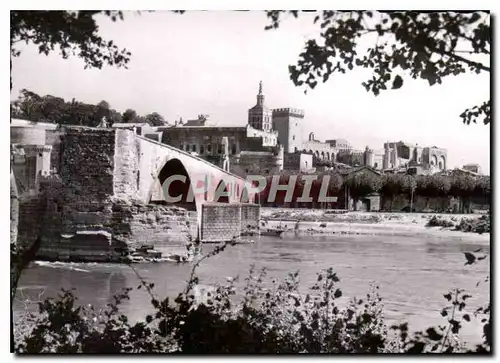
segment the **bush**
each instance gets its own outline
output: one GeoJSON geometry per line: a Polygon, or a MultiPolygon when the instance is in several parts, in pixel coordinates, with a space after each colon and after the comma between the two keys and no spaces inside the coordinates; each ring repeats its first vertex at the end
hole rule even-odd
{"type": "MultiPolygon", "coordinates": [[[[199,281],[193,273],[184,291],[172,302],[168,298],[161,301],[153,294],[153,284],[147,284],[142,279],[139,288],[145,288],[149,293],[156,313],[145,317],[144,321],[131,325],[126,316],[119,314],[118,306],[123,300],[128,298],[129,288],[121,294],[105,310],[97,312],[91,307],[75,306],[76,299],[71,292],[65,291],[56,299],[48,299],[39,304],[39,315],[34,318],[32,328],[17,344],[16,351],[20,353],[123,353],[185,353],[189,354],[252,353],[314,353],[459,352],[468,351],[451,336],[458,336],[462,324],[476,317],[481,318],[484,325],[484,343],[474,348],[475,352],[490,352],[489,305],[476,310],[474,315],[465,312],[466,300],[472,296],[459,289],[454,290],[444,296],[449,305],[441,311],[441,316],[447,319],[447,324],[410,335],[406,323],[388,328],[384,323],[383,306],[376,287],[363,299],[353,299],[346,304],[338,304],[343,292],[338,286],[339,278],[331,268],[318,273],[316,281],[305,295],[299,292],[299,273],[290,274],[283,282],[272,281],[272,288],[264,288],[265,269],[256,274],[252,267],[244,287],[241,301],[236,303],[234,297],[236,293],[235,279],[224,285],[219,285],[203,299],[196,299],[192,291],[199,281]],[[389,330],[398,334],[390,338],[389,330]]],[[[466,253],[467,265],[485,258],[466,253]]]]}
{"type": "Polygon", "coordinates": [[[484,233],[490,233],[491,224],[490,220],[490,215],[488,214],[475,219],[466,218],[462,218],[460,222],[455,229],[459,231],[468,232],[472,232],[481,234],[484,233]]]}
{"type": "Polygon", "coordinates": [[[454,225],[454,223],[445,219],[440,218],[436,216],[433,216],[428,222],[426,225],[428,227],[453,227],[454,225]]]}

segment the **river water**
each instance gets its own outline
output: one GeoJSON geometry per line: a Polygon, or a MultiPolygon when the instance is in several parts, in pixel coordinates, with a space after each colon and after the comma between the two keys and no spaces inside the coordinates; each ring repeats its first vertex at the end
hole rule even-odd
{"type": "MultiPolygon", "coordinates": [[[[379,286],[384,305],[384,313],[389,323],[409,321],[411,331],[445,323],[439,314],[446,302],[443,296],[449,289],[457,287],[470,291],[473,297],[469,302],[471,307],[489,301],[489,283],[482,283],[476,288],[476,283],[483,280],[489,273],[489,258],[474,266],[464,266],[465,259],[463,253],[482,248],[489,254],[489,237],[463,233],[459,236],[434,233],[423,233],[416,235],[401,236],[381,235],[342,235],[315,237],[298,237],[289,234],[281,237],[260,237],[252,244],[243,244],[229,247],[222,253],[203,261],[198,270],[201,285],[225,282],[227,277],[239,276],[242,282],[247,275],[251,264],[258,268],[265,267],[268,272],[268,280],[284,278],[288,272],[300,271],[301,285],[305,288],[313,284],[319,271],[331,266],[337,272],[344,297],[365,297],[372,282],[379,286]]],[[[112,301],[111,297],[126,287],[136,288],[140,282],[130,267],[115,264],[75,263],[50,263],[36,262],[27,269],[21,278],[15,309],[15,319],[27,308],[33,310],[34,306],[21,303],[25,298],[35,301],[40,297],[54,296],[63,288],[74,288],[80,302],[100,307],[112,301]]],[[[174,296],[184,288],[193,264],[157,263],[136,265],[137,272],[145,279],[155,283],[155,292],[161,296],[174,296]]],[[[130,301],[123,302],[122,309],[132,320],[143,318],[151,310],[149,299],[144,290],[133,289],[130,301]]],[[[481,338],[481,326],[471,323],[464,326],[462,338],[470,343],[478,343],[481,338]]],[[[214,247],[206,245],[204,252],[214,247]]]]}

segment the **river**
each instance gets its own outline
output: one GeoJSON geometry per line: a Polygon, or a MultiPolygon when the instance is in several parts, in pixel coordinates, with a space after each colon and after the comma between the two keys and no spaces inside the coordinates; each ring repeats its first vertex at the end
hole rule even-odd
{"type": "MultiPolygon", "coordinates": [[[[470,291],[473,297],[469,302],[472,306],[489,301],[489,284],[483,283],[476,287],[476,283],[483,280],[489,273],[489,258],[474,266],[464,266],[465,259],[463,253],[482,248],[489,254],[489,236],[461,233],[459,237],[436,233],[423,233],[404,237],[387,235],[343,235],[312,237],[298,237],[289,234],[281,237],[261,237],[252,244],[243,244],[230,247],[220,254],[203,261],[198,271],[201,284],[208,285],[218,282],[225,282],[227,277],[240,276],[240,282],[247,276],[251,263],[257,268],[266,267],[269,281],[273,278],[284,278],[288,272],[300,271],[301,284],[305,287],[313,285],[318,271],[332,266],[340,278],[339,284],[345,297],[365,297],[372,282],[379,286],[384,305],[384,313],[389,323],[408,321],[412,330],[445,323],[439,312],[446,302],[442,295],[452,288],[459,287],[470,291]]],[[[34,262],[21,277],[15,309],[16,317],[27,308],[21,301],[27,298],[35,301],[40,297],[55,296],[61,288],[73,288],[81,303],[90,303],[99,308],[111,301],[111,297],[125,287],[137,287],[140,281],[130,267],[114,264],[78,263],[52,263],[34,262]]],[[[192,264],[157,263],[136,265],[136,269],[143,278],[155,283],[155,292],[161,296],[174,296],[184,287],[192,268],[192,264]]],[[[133,289],[130,301],[123,302],[122,309],[132,320],[143,318],[150,309],[149,298],[143,290],[133,289]]],[[[478,343],[481,337],[481,326],[471,323],[464,326],[462,338],[470,343],[478,343]]],[[[204,252],[213,247],[206,245],[204,252]]]]}

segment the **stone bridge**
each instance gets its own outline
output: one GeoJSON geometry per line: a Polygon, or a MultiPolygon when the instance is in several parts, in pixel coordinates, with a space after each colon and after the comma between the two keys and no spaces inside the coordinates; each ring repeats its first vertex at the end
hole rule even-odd
{"type": "Polygon", "coordinates": [[[54,130],[46,130],[46,137],[32,127],[25,130],[21,127],[14,130],[11,126],[11,140],[13,149],[18,150],[11,167],[17,184],[21,186],[18,237],[22,243],[29,243],[38,236],[42,237],[42,255],[57,259],[79,259],[94,260],[111,259],[128,246],[153,244],[155,248],[176,245],[185,251],[185,242],[194,240],[211,241],[231,239],[244,229],[244,225],[258,228],[259,208],[255,205],[250,182],[189,153],[138,135],[134,131],[78,127],[64,127],[54,130]]]}
{"type": "Polygon", "coordinates": [[[177,148],[137,135],[131,131],[125,130],[116,130],[115,140],[114,195],[120,198],[138,198],[145,203],[160,202],[165,200],[164,182],[168,179],[179,175],[185,182],[180,181],[176,189],[175,179],[170,185],[169,195],[173,198],[183,195],[182,200],[185,205],[194,202],[198,211],[205,202],[245,203],[253,202],[254,196],[249,194],[248,190],[251,189],[251,184],[247,180],[228,172],[205,160],[177,148]]]}

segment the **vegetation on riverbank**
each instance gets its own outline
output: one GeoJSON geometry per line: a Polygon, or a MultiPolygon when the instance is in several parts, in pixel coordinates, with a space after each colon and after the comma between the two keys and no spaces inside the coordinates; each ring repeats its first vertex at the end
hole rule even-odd
{"type": "Polygon", "coordinates": [[[370,195],[377,193],[381,196],[382,200],[381,206],[385,206],[386,211],[401,211],[402,206],[396,208],[396,201],[403,202],[407,209],[414,209],[419,198],[427,210],[431,200],[435,203],[433,212],[452,212],[471,213],[475,203],[479,203],[482,208],[487,208],[491,200],[491,181],[489,176],[482,175],[475,176],[463,173],[424,175],[384,174],[379,175],[374,172],[365,172],[355,173],[351,170],[342,170],[333,165],[331,169],[317,174],[309,189],[306,185],[311,174],[282,171],[279,175],[268,175],[266,186],[259,194],[258,199],[263,206],[293,208],[303,208],[346,209],[346,203],[344,199],[347,195],[357,202],[370,195]],[[293,190],[293,195],[287,197],[287,190],[278,190],[274,199],[268,201],[274,178],[282,185],[288,185],[296,179],[293,190]],[[328,177],[327,196],[338,196],[338,202],[324,202],[322,198],[322,185],[324,177],[328,177]],[[301,202],[304,189],[308,192],[311,202],[301,202]]]}
{"type": "Polygon", "coordinates": [[[467,232],[472,232],[481,234],[484,233],[490,233],[491,223],[491,215],[484,215],[480,217],[475,219],[466,218],[462,218],[459,224],[455,226],[455,229],[460,231],[467,232]]]}
{"type": "MultiPolygon", "coordinates": [[[[424,331],[411,334],[406,323],[389,327],[384,322],[383,305],[375,287],[363,299],[353,299],[346,305],[338,304],[343,292],[339,287],[339,278],[331,268],[318,273],[316,281],[306,295],[299,291],[299,273],[292,273],[282,282],[273,281],[272,288],[263,288],[266,272],[251,270],[242,293],[243,300],[237,303],[232,298],[236,293],[234,280],[218,286],[203,299],[197,299],[194,290],[199,281],[194,272],[201,260],[194,267],[188,284],[174,301],[159,299],[154,292],[154,285],[143,280],[137,288],[148,290],[155,313],[134,324],[118,310],[120,303],[129,297],[131,289],[127,289],[102,311],[96,311],[92,306],[78,306],[76,298],[70,291],[65,291],[56,299],[47,299],[39,304],[39,314],[21,323],[26,330],[19,334],[15,350],[20,353],[120,353],[124,352],[143,353],[166,353],[207,354],[234,353],[378,353],[387,352],[410,353],[433,352],[465,352],[488,353],[491,347],[490,312],[489,303],[474,309],[467,305],[470,294],[458,288],[443,295],[447,305],[440,311],[445,324],[429,328],[424,331]],[[458,338],[462,326],[476,319],[480,320],[484,328],[482,343],[472,348],[460,343],[458,338]]],[[[488,256],[477,256],[478,250],[474,253],[466,253],[467,264],[472,265],[488,256]]],[[[219,247],[205,257],[213,256],[226,248],[227,244],[219,247]]]]}
{"type": "Polygon", "coordinates": [[[485,233],[490,233],[490,226],[491,220],[490,215],[483,215],[476,218],[461,218],[460,222],[457,224],[449,220],[434,216],[429,220],[426,226],[431,227],[440,227],[449,228],[454,227],[454,230],[458,231],[467,232],[471,232],[480,234],[485,233]]]}

